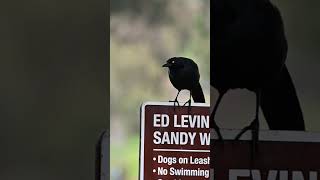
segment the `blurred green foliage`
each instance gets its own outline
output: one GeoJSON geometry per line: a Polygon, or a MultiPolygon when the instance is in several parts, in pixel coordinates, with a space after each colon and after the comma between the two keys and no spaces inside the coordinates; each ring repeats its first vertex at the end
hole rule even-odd
{"type": "Polygon", "coordinates": [[[112,145],[111,148],[111,153],[112,155],[110,161],[111,167],[111,179],[116,179],[115,176],[119,175],[114,172],[116,171],[121,173],[118,173],[124,175],[124,179],[130,179],[134,180],[138,179],[138,175],[139,169],[138,164],[139,166],[138,158],[139,160],[139,136],[133,136],[126,140],[125,149],[123,145],[112,145]]]}
{"type": "MultiPolygon", "coordinates": [[[[166,101],[174,97],[176,92],[169,82],[166,71],[160,67],[171,56],[186,56],[192,58],[199,64],[201,76],[201,82],[206,95],[206,99],[209,100],[210,28],[210,0],[139,0],[135,1],[123,0],[111,0],[111,7],[111,139],[112,145],[111,152],[112,160],[124,163],[115,163],[111,170],[119,168],[126,169],[127,173],[126,179],[136,179],[136,172],[138,164],[138,154],[139,110],[140,104],[145,101],[166,101]]],[[[320,21],[316,20],[320,14],[318,10],[320,6],[320,1],[297,1],[273,0],[280,10],[284,21],[289,47],[287,65],[294,81],[304,114],[307,129],[311,131],[320,131],[319,113],[320,85],[315,78],[319,77],[320,59],[320,21]]],[[[254,104],[254,95],[247,91],[236,90],[231,92],[225,97],[217,116],[218,123],[227,128],[240,128],[252,120],[254,104]]],[[[211,94],[211,102],[215,101],[216,93],[211,94]]],[[[262,120],[262,128],[267,128],[266,122],[262,120]]]]}
{"type": "MultiPolygon", "coordinates": [[[[168,58],[175,56],[183,56],[191,58],[195,60],[199,67],[201,76],[201,83],[205,92],[207,102],[209,103],[209,69],[210,47],[210,25],[209,0],[200,1],[184,0],[169,0],[161,1],[157,0],[121,1],[113,0],[111,3],[111,27],[110,25],[111,66],[110,70],[111,78],[111,157],[111,174],[117,172],[122,169],[126,175],[126,179],[137,179],[138,173],[139,135],[139,113],[140,105],[146,101],[168,101],[175,97],[176,91],[169,81],[167,73],[167,69],[161,67],[168,58]]],[[[181,101],[184,101],[189,94],[185,92],[182,96],[181,101]]]]}
{"type": "Polygon", "coordinates": [[[166,70],[160,67],[164,62],[171,57],[176,56],[184,56],[192,58],[198,63],[200,69],[203,86],[208,87],[209,75],[209,59],[210,55],[209,50],[210,46],[209,41],[209,8],[208,1],[200,1],[197,3],[190,1],[181,2],[183,1],[168,1],[166,6],[158,16],[164,13],[173,20],[169,22],[157,22],[149,23],[147,19],[142,16],[126,16],[122,14],[111,15],[111,70],[111,120],[115,117],[132,125],[132,131],[136,133],[138,129],[136,126],[138,122],[136,118],[141,103],[148,100],[168,100],[170,97],[168,89],[172,89],[169,83],[166,70]],[[185,11],[183,13],[177,12],[182,10],[185,11]]]}

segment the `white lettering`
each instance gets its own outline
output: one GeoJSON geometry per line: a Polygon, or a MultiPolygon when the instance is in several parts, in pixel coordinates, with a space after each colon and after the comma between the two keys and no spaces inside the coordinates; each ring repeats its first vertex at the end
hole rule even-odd
{"type": "Polygon", "coordinates": [[[153,126],[156,127],[160,127],[160,122],[161,120],[160,119],[161,115],[159,114],[154,114],[153,119],[153,126]]]}
{"type": "Polygon", "coordinates": [[[154,141],[153,139],[154,144],[167,144],[184,145],[188,144],[192,145],[195,145],[195,138],[197,133],[195,132],[165,132],[155,131],[153,137],[154,135],[154,141]]]}
{"type": "Polygon", "coordinates": [[[155,143],[153,144],[160,144],[161,142],[161,137],[159,137],[161,134],[161,132],[157,131],[155,131],[153,136],[154,136],[153,142],[155,143]]]}
{"type": "Polygon", "coordinates": [[[182,115],[181,118],[181,127],[183,128],[187,128],[188,127],[187,122],[188,124],[188,120],[191,120],[186,118],[189,118],[189,115],[182,115]]]}
{"type": "Polygon", "coordinates": [[[201,145],[210,145],[210,133],[199,133],[200,137],[200,141],[201,145]]]}
{"type": "Polygon", "coordinates": [[[169,116],[166,114],[154,114],[153,119],[153,126],[156,127],[168,127],[169,125],[169,116]]]}
{"type": "Polygon", "coordinates": [[[176,157],[167,157],[160,155],[158,155],[158,163],[164,163],[169,165],[176,164],[176,161],[177,163],[176,157]]]}
{"type": "Polygon", "coordinates": [[[181,115],[181,118],[180,125],[178,121],[177,115],[174,115],[174,127],[179,128],[179,127],[184,128],[209,128],[209,116],[199,115],[181,115]]]}

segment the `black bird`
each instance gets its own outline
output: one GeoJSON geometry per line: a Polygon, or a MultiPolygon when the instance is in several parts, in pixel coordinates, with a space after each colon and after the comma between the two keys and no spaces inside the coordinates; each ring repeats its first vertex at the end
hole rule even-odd
{"type": "Polygon", "coordinates": [[[189,107],[191,104],[191,95],[194,101],[195,102],[204,103],[205,101],[204,95],[201,86],[199,82],[200,76],[197,64],[192,60],[188,58],[182,57],[174,57],[167,60],[167,62],[161,67],[168,67],[169,71],[169,78],[172,84],[178,91],[178,92],[175,98],[174,102],[179,104],[177,99],[180,92],[180,91],[185,89],[190,91],[190,98],[185,104],[189,103],[189,107]]]}
{"type": "Polygon", "coordinates": [[[285,64],[288,47],[284,29],[284,25],[279,10],[268,0],[213,0],[212,7],[212,16],[211,21],[213,29],[212,41],[210,84],[218,90],[219,96],[212,113],[210,117],[210,126],[215,129],[220,139],[222,138],[219,128],[215,122],[214,119],[218,106],[224,94],[230,89],[243,88],[253,91],[256,95],[256,102],[255,117],[251,124],[243,129],[237,136],[237,140],[244,132],[250,129],[252,132],[253,145],[258,141],[259,122],[258,118],[259,110],[259,106],[261,107],[270,129],[275,130],[305,130],[304,122],[300,106],[292,80],[285,64]]]}

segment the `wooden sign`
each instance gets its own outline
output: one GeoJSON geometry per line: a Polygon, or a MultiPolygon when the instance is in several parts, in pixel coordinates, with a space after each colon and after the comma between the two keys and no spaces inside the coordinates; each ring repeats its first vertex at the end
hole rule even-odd
{"type": "Polygon", "coordinates": [[[142,105],[141,110],[140,160],[140,180],[171,180],[175,179],[192,180],[204,180],[210,178],[210,139],[209,116],[209,104],[193,103],[191,107],[186,106],[180,107],[174,107],[174,103],[160,102],[149,102],[142,105]]]}

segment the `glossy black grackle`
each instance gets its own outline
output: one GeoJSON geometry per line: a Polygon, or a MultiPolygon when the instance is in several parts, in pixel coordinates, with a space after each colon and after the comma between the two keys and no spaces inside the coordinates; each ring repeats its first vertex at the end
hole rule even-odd
{"type": "Polygon", "coordinates": [[[255,117],[252,123],[246,127],[237,135],[236,139],[239,139],[244,132],[250,129],[252,132],[253,145],[258,141],[259,122],[258,118],[259,106],[261,107],[270,129],[277,130],[305,130],[304,122],[300,106],[292,80],[285,64],[288,47],[284,29],[284,25],[279,10],[268,0],[213,0],[211,4],[212,14],[211,22],[213,32],[211,38],[211,63],[210,84],[218,90],[219,96],[212,113],[210,117],[210,126],[215,129],[220,139],[222,138],[219,128],[213,119],[223,96],[228,90],[238,88],[245,88],[256,93],[256,104],[255,117]]]}
{"type": "Polygon", "coordinates": [[[172,84],[178,91],[178,92],[174,101],[175,103],[179,103],[177,99],[180,92],[180,91],[185,89],[190,91],[190,99],[184,104],[189,103],[189,107],[191,104],[191,95],[195,103],[196,102],[204,103],[205,101],[204,95],[201,86],[199,82],[200,76],[197,64],[192,60],[188,58],[182,57],[174,57],[167,60],[166,64],[163,65],[163,67],[168,67],[169,71],[169,78],[172,84]]]}

